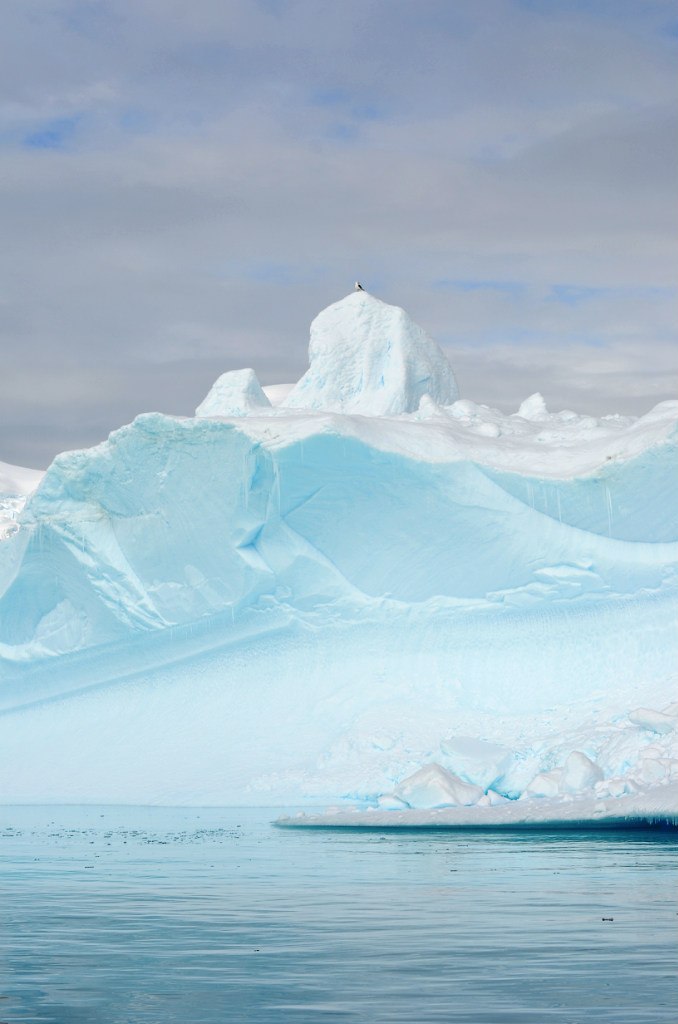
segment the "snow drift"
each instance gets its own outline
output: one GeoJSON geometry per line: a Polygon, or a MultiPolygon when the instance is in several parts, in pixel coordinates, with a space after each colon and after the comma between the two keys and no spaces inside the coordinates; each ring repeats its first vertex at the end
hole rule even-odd
{"type": "Polygon", "coordinates": [[[678,403],[664,403],[641,419],[550,414],[536,395],[511,417],[457,398],[455,378],[442,351],[403,311],[357,292],[321,313],[312,328],[309,371],[293,389],[262,390],[251,369],[222,375],[194,419],[146,413],[93,449],[58,456],[0,544],[0,799],[180,803],[295,803],[345,799],[380,808],[379,814],[432,813],[457,804],[475,815],[548,802],[552,817],[574,800],[604,792],[607,800],[672,787],[678,763],[675,722],[678,590],[678,403]]]}

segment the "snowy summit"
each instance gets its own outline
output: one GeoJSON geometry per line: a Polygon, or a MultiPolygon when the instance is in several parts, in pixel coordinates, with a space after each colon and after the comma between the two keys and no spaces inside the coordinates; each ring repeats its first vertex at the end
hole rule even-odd
{"type": "Polygon", "coordinates": [[[416,411],[424,395],[439,405],[451,404],[458,396],[456,382],[448,360],[438,345],[400,308],[381,301],[363,290],[357,290],[323,311],[312,323],[309,350],[309,368],[284,403],[288,408],[318,409],[375,416],[392,416],[416,411]]]}
{"type": "Polygon", "coordinates": [[[487,824],[678,819],[678,402],[664,402],[641,418],[550,412],[538,393],[509,415],[459,397],[453,372],[441,348],[401,310],[359,289],[320,313],[311,326],[308,372],[295,385],[262,387],[252,369],[227,370],[190,418],[145,413],[95,448],[59,455],[43,476],[0,464],[0,720],[0,764],[5,802],[275,804],[334,802],[338,809],[287,824],[487,824]]]}

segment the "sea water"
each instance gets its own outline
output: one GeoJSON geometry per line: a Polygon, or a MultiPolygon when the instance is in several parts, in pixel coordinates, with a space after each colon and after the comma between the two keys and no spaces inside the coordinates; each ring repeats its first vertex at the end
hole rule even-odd
{"type": "Polygon", "coordinates": [[[276,809],[13,807],[0,811],[0,1021],[60,1024],[216,1024],[222,1022],[389,1022],[465,1024],[654,1024],[678,1021],[678,837],[660,830],[597,833],[530,833],[295,831],[275,828],[276,809]]]}

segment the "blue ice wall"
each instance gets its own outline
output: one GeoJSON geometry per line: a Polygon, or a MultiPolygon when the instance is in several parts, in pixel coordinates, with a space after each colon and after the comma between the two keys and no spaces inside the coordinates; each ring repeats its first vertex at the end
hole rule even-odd
{"type": "Polygon", "coordinates": [[[124,646],[163,631],[194,627],[230,642],[238,639],[251,612],[281,610],[286,618],[322,611],[337,617],[369,614],[387,621],[407,608],[433,602],[443,630],[453,620],[457,631],[472,615],[524,610],[550,620],[565,608],[671,596],[676,589],[678,493],[675,481],[676,444],[663,444],[630,461],[607,466],[597,474],[566,482],[533,480],[462,461],[428,463],[376,448],[336,432],[322,432],[286,444],[265,446],[234,424],[216,420],[185,420],[149,413],[112,435],[108,442],[93,449],[58,456],[23,513],[20,532],[0,545],[0,648],[3,676],[12,677],[13,666],[34,664],[106,645],[124,646]]]}
{"type": "Polygon", "coordinates": [[[564,481],[540,479],[533,477],[484,469],[486,475],[525,504],[554,519],[593,533],[622,540],[658,543],[678,541],[678,437],[675,431],[671,439],[644,452],[641,456],[624,461],[610,459],[600,470],[586,477],[564,481]]]}

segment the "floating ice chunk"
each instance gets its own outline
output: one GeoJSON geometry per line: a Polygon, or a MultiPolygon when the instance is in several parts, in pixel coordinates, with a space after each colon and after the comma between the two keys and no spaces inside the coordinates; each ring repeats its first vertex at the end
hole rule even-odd
{"type": "Polygon", "coordinates": [[[411,808],[424,809],[447,806],[473,806],[485,795],[481,787],[467,783],[438,764],[432,763],[426,765],[404,780],[395,788],[392,795],[411,808]]]}
{"type": "Polygon", "coordinates": [[[667,734],[673,731],[678,723],[672,715],[646,708],[638,708],[629,714],[629,721],[636,725],[661,735],[667,734]]]}
{"type": "Polygon", "coordinates": [[[523,419],[530,421],[544,421],[549,419],[549,415],[544,398],[538,391],[523,401],[518,410],[517,415],[523,419]]]}
{"type": "Polygon", "coordinates": [[[603,771],[587,755],[580,751],[573,751],[568,757],[565,763],[560,781],[560,789],[562,793],[573,794],[592,788],[595,784],[603,779],[603,771]]]}
{"type": "Polygon", "coordinates": [[[253,369],[246,369],[226,372],[219,377],[203,401],[196,409],[195,417],[230,416],[244,416],[257,409],[270,408],[271,404],[261,387],[253,369]]]}
{"type": "Polygon", "coordinates": [[[458,396],[455,378],[447,358],[435,341],[400,308],[386,303],[363,291],[353,293],[322,311],[312,323],[309,350],[309,369],[282,404],[291,408],[319,409],[375,416],[417,412],[423,396],[428,395],[434,403],[442,406],[452,404],[458,396]]]}

